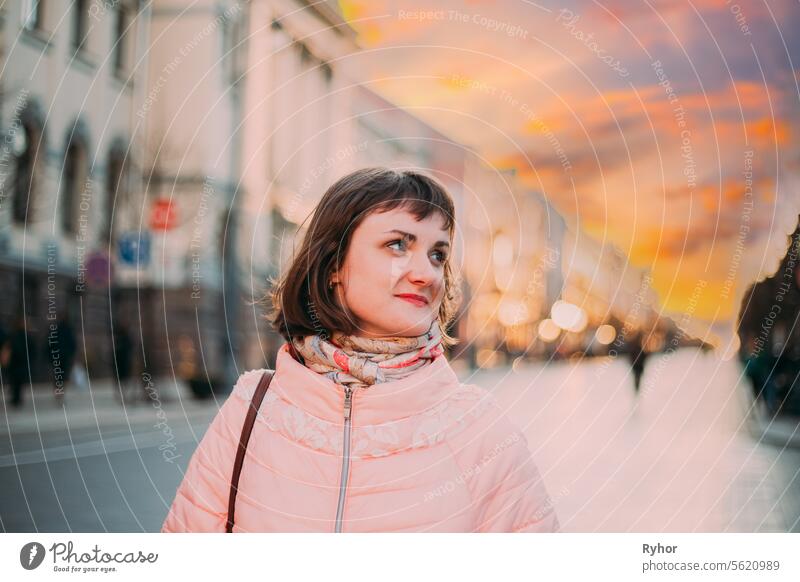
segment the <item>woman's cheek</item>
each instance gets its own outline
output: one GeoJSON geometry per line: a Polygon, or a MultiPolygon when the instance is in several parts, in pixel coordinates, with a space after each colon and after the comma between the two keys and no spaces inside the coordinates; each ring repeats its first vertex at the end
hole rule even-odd
{"type": "Polygon", "coordinates": [[[434,303],[438,310],[438,308],[443,300],[444,296],[444,283],[445,282],[441,281],[436,292],[434,296],[436,298],[434,303]]]}

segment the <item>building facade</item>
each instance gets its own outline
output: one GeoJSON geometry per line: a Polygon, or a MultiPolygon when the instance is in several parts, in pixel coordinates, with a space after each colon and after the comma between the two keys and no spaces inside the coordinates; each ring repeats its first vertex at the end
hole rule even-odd
{"type": "MultiPolygon", "coordinates": [[[[498,173],[466,149],[421,120],[416,110],[399,107],[381,96],[376,83],[346,68],[347,57],[359,50],[355,33],[341,17],[335,2],[201,0],[188,4],[174,0],[61,3],[29,0],[0,6],[0,53],[4,66],[1,113],[4,139],[0,209],[0,281],[7,300],[0,304],[0,325],[10,329],[15,314],[25,312],[28,329],[38,346],[45,346],[52,311],[66,315],[85,344],[92,377],[114,377],[118,374],[115,332],[129,334],[132,372],[206,383],[225,391],[243,370],[273,365],[282,340],[267,324],[265,296],[290,259],[316,203],[333,181],[357,168],[376,165],[423,170],[441,181],[455,198],[458,228],[454,260],[463,307],[448,332],[462,340],[450,355],[474,364],[478,350],[525,352],[538,320],[561,291],[560,271],[553,260],[563,237],[563,224],[541,196],[522,187],[513,175],[498,173]]],[[[46,381],[47,368],[33,359],[34,381],[46,381]]]]}
{"type": "Polygon", "coordinates": [[[165,0],[150,2],[148,52],[146,92],[134,115],[143,135],[142,191],[122,236],[129,255],[118,254],[119,280],[125,290],[118,301],[120,308],[143,334],[143,350],[148,370],[186,380],[211,382],[215,388],[229,386],[237,375],[235,361],[237,333],[236,250],[240,217],[237,204],[240,188],[242,102],[245,79],[244,59],[250,3],[212,0],[187,3],[165,0]],[[226,286],[234,286],[227,295],[226,286]]]}
{"type": "Polygon", "coordinates": [[[111,347],[112,298],[116,291],[112,264],[113,244],[117,230],[115,205],[135,191],[139,152],[132,146],[135,130],[134,109],[145,79],[136,65],[146,58],[146,16],[140,2],[124,1],[109,4],[31,0],[3,4],[0,8],[2,75],[0,79],[2,102],[0,124],[3,134],[0,182],[0,285],[5,299],[0,303],[0,324],[8,330],[16,315],[24,314],[30,341],[30,365],[33,382],[48,380],[48,360],[56,354],[48,345],[48,333],[54,321],[65,317],[84,339],[89,370],[105,377],[113,373],[113,351],[111,347]]]}

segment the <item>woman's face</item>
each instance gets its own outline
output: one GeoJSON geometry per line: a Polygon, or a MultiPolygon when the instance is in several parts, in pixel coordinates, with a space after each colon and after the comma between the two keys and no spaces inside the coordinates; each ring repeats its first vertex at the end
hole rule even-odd
{"type": "Polygon", "coordinates": [[[417,221],[413,214],[401,208],[388,211],[370,213],[358,226],[353,233],[347,254],[339,272],[333,274],[332,280],[337,283],[334,289],[339,300],[349,312],[357,324],[356,334],[367,337],[414,336],[425,334],[437,318],[444,293],[444,267],[450,251],[449,233],[444,226],[444,219],[440,213],[434,213],[422,221],[417,221]]]}

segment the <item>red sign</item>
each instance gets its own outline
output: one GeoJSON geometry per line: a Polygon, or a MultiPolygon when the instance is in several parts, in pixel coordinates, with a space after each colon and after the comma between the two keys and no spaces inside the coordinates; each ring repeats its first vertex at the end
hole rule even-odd
{"type": "Polygon", "coordinates": [[[159,230],[169,230],[175,227],[177,223],[177,218],[174,206],[169,199],[158,199],[153,204],[150,221],[152,229],[159,230]]]}

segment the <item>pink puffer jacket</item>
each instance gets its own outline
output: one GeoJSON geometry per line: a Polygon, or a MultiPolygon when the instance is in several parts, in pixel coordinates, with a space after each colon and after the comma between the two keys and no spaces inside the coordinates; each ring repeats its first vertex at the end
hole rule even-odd
{"type": "MultiPolygon", "coordinates": [[[[522,432],[512,425],[489,392],[475,386],[461,384],[444,355],[404,379],[354,390],[350,402],[350,420],[345,420],[345,389],[294,360],[285,343],[278,353],[275,375],[259,412],[244,459],[236,505],[234,532],[554,532],[560,524],[522,432]]],[[[224,532],[233,465],[247,408],[264,369],[244,372],[207,431],[192,457],[161,532],[224,532]]]]}

